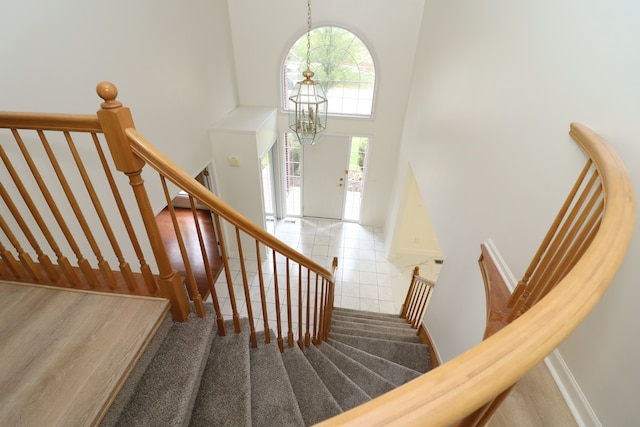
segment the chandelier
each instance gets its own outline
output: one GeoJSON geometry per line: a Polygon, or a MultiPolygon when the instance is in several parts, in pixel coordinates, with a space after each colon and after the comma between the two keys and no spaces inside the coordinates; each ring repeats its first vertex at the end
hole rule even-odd
{"type": "Polygon", "coordinates": [[[291,103],[289,110],[289,127],[296,135],[301,144],[314,144],[326,127],[327,113],[327,98],[325,92],[318,82],[311,79],[315,75],[310,69],[310,42],[311,20],[311,0],[307,0],[307,46],[306,69],[302,74],[305,79],[295,84],[289,99],[291,103]]]}

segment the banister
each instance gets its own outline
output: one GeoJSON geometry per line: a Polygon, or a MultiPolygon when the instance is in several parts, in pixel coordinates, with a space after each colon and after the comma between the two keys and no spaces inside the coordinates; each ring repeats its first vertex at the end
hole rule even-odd
{"type": "Polygon", "coordinates": [[[194,197],[214,213],[224,218],[231,224],[243,230],[252,237],[261,241],[297,263],[307,266],[329,281],[334,282],[334,275],[327,269],[311,259],[296,251],[272,235],[256,225],[224,201],[212,193],[205,187],[191,177],[152,145],[140,134],[134,128],[128,128],[125,132],[131,143],[131,150],[156,171],[162,171],[169,180],[194,197]]]}
{"type": "Polygon", "coordinates": [[[605,198],[605,205],[600,227],[592,242],[575,265],[550,293],[521,316],[495,334],[464,353],[413,381],[367,403],[319,424],[328,426],[395,425],[445,426],[454,423],[497,396],[516,382],[529,370],[556,348],[585,318],[604,294],[622,261],[631,238],[635,219],[635,202],[630,179],[619,156],[595,133],[583,125],[574,122],[569,133],[583,148],[592,160],[601,177],[605,198]]]}

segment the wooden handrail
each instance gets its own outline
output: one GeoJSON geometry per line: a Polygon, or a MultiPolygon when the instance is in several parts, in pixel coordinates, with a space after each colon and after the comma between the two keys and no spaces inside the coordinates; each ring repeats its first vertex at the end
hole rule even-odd
{"type": "Polygon", "coordinates": [[[132,151],[154,169],[163,173],[167,179],[191,195],[214,213],[224,218],[230,223],[255,239],[259,240],[271,248],[275,249],[284,256],[298,263],[306,266],[329,281],[334,282],[334,275],[327,269],[311,259],[298,252],[258,226],[221,199],[212,193],[205,187],[190,176],[162,153],[154,147],[139,133],[135,129],[131,128],[125,132],[131,143],[132,151]]]}
{"type": "Polygon", "coordinates": [[[597,134],[581,124],[572,123],[570,134],[583,148],[592,160],[600,175],[605,196],[605,205],[600,227],[592,242],[572,268],[550,293],[530,309],[501,330],[464,353],[413,381],[367,403],[324,422],[319,425],[361,426],[398,425],[442,426],[454,423],[496,397],[516,382],[560,344],[586,317],[606,291],[623,259],[632,235],[635,218],[635,204],[631,181],[620,158],[597,134]]]}

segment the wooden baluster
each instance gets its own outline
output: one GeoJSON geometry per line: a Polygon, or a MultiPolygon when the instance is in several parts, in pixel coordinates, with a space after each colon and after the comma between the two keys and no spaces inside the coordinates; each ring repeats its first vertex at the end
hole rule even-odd
{"type": "Polygon", "coordinates": [[[550,273],[548,269],[557,255],[559,246],[561,245],[585,202],[590,192],[598,179],[597,171],[594,171],[591,176],[588,182],[584,187],[579,197],[575,202],[571,210],[566,217],[562,219],[562,225],[554,236],[550,245],[533,274],[526,289],[522,292],[522,296],[513,305],[512,311],[508,319],[509,323],[523,312],[525,302],[529,297],[533,289],[537,287],[538,283],[546,281],[550,273]]]}
{"type": "Polygon", "coordinates": [[[409,313],[408,323],[412,324],[416,322],[417,312],[419,308],[420,300],[422,299],[424,292],[424,284],[417,278],[417,283],[416,290],[410,312],[409,313]]]}
{"type": "Polygon", "coordinates": [[[266,297],[265,291],[264,280],[262,270],[262,264],[260,250],[260,242],[256,239],[256,247],[257,267],[259,283],[261,300],[263,319],[263,324],[265,336],[265,342],[270,344],[270,330],[269,326],[268,317],[266,297]]]}
{"type": "Polygon", "coordinates": [[[298,264],[298,344],[301,350],[305,349],[304,348],[303,333],[303,304],[302,281],[302,265],[298,264]]]}
{"type": "Polygon", "coordinates": [[[330,330],[331,322],[332,300],[333,299],[332,292],[332,282],[327,280],[326,285],[327,289],[325,293],[325,300],[324,304],[325,308],[324,322],[325,324],[323,328],[323,341],[327,341],[330,330]]]}
{"type": "Polygon", "coordinates": [[[586,163],[581,172],[564,203],[549,229],[523,277],[518,283],[508,303],[507,307],[512,308],[520,298],[529,281],[530,278],[538,266],[543,255],[560,225],[585,178],[592,165],[591,158],[586,163]]]}
{"type": "Polygon", "coordinates": [[[56,283],[60,280],[60,276],[47,255],[42,250],[39,245],[37,240],[24,220],[19,210],[15,205],[2,183],[0,181],[0,195],[23,233],[36,253],[38,259],[43,269],[52,283],[56,283]]]}
{"type": "MultiPolygon", "coordinates": [[[[23,183],[1,145],[0,146],[0,155],[15,185],[33,217],[43,233],[47,241],[57,257],[57,261],[63,271],[63,273],[71,285],[79,285],[79,279],[68,260],[62,253],[45,222],[39,212],[29,193],[23,183]]],[[[7,203],[8,198],[3,197],[8,206],[12,209],[13,203],[7,203]]],[[[17,209],[13,209],[12,214],[17,218],[22,216],[16,215],[17,209]]],[[[25,224],[25,229],[29,228],[25,224]]]]}
{"type": "Polygon", "coordinates": [[[319,288],[318,290],[319,282],[319,276],[316,274],[315,292],[314,299],[314,309],[313,332],[313,343],[318,345],[318,324],[319,324],[318,320],[319,310],[318,304],[319,288]]]}
{"type": "MultiPolygon", "coordinates": [[[[306,327],[305,338],[304,342],[306,347],[310,347],[310,308],[311,278],[311,270],[307,268],[307,274],[306,305],[306,327]]],[[[316,272],[316,281],[318,276],[316,272]]]]}
{"type": "Polygon", "coordinates": [[[405,300],[401,308],[400,318],[401,317],[406,319],[408,309],[414,289],[415,285],[415,277],[419,275],[419,266],[415,266],[413,272],[412,277],[409,288],[406,295],[405,300]]]}
{"type": "MultiPolygon", "coordinates": [[[[124,277],[130,291],[136,289],[131,285],[136,282],[129,282],[133,279],[130,266],[125,260],[117,240],[98,196],[91,181],[73,140],[67,131],[64,134],[75,162],[84,184],[91,199],[92,203],[109,241],[116,257],[119,263],[119,268],[124,277]]],[[[106,270],[101,269],[110,288],[115,289],[117,284],[114,276],[110,269],[106,270]]],[[[92,138],[97,138],[94,133],[92,138]]]]}
{"type": "Polygon", "coordinates": [[[291,295],[290,272],[290,261],[288,257],[286,260],[286,287],[287,307],[287,311],[288,331],[287,335],[288,341],[288,346],[293,347],[294,340],[293,336],[292,325],[292,312],[291,295]]]}
{"type": "Polygon", "coordinates": [[[113,84],[106,82],[97,85],[98,95],[104,100],[97,114],[110,150],[116,169],[126,174],[129,178],[129,182],[134,194],[159,270],[159,286],[162,295],[170,300],[173,319],[177,321],[186,321],[189,311],[189,306],[181,278],[172,268],[156,222],[154,212],[151,206],[141,175],[144,162],[132,153],[128,138],[125,133],[127,128],[135,129],[129,109],[123,107],[121,103],[116,100],[117,90],[113,84]]]}
{"type": "Polygon", "coordinates": [[[417,314],[417,317],[412,326],[415,329],[417,329],[422,321],[425,312],[432,294],[433,287],[428,284],[425,284],[425,293],[424,298],[420,305],[420,309],[417,314]]]}
{"type": "Polygon", "coordinates": [[[277,341],[281,352],[285,351],[284,350],[284,346],[282,334],[282,327],[280,306],[279,289],[277,269],[277,255],[275,249],[272,250],[273,260],[274,284],[276,311],[277,335],[277,341]]]}
{"type": "Polygon", "coordinates": [[[220,243],[221,255],[223,261],[226,281],[232,309],[232,315],[234,326],[235,333],[241,333],[241,327],[240,320],[238,312],[236,300],[231,277],[231,273],[223,233],[219,216],[214,213],[214,221],[218,238],[220,243]]]}
{"type": "Polygon", "coordinates": [[[420,293],[421,288],[419,280],[416,278],[414,278],[414,285],[411,297],[407,311],[407,315],[406,320],[407,323],[412,324],[413,322],[413,318],[412,316],[416,306],[420,293]]]}
{"type": "Polygon", "coordinates": [[[328,300],[326,306],[328,311],[325,317],[326,326],[325,331],[324,341],[327,340],[330,332],[332,315],[334,304],[335,282],[335,273],[338,267],[338,258],[334,257],[332,261],[332,268],[331,272],[333,277],[333,281],[328,281],[328,300]]]}
{"type": "Polygon", "coordinates": [[[600,217],[604,206],[603,200],[599,198],[601,191],[596,191],[578,219],[575,223],[567,237],[559,249],[560,256],[556,263],[552,273],[548,280],[544,281],[532,291],[529,297],[523,306],[522,313],[526,312],[529,309],[555,287],[555,286],[573,266],[572,261],[577,260],[581,252],[585,251],[588,245],[583,245],[586,241],[593,238],[597,229],[593,229],[600,217]],[[594,210],[594,206],[599,199],[599,205],[594,210]]]}
{"type": "Polygon", "coordinates": [[[318,342],[322,342],[324,340],[325,318],[325,311],[326,307],[325,300],[325,294],[326,280],[323,276],[321,283],[321,291],[320,298],[318,330],[318,342]]]}
{"type": "MultiPolygon", "coordinates": [[[[37,132],[53,168],[70,205],[93,252],[98,262],[98,266],[110,288],[115,288],[115,281],[111,270],[107,262],[103,257],[96,241],[77,200],[74,195],[51,147],[43,131],[39,130],[37,132]]],[[[94,284],[92,287],[99,287],[99,282],[94,270],[91,267],[89,261],[84,259],[78,261],[82,272],[89,282],[94,284]]],[[[68,132],[63,132],[68,141],[70,137],[68,132]]]]}
{"type": "MultiPolygon", "coordinates": [[[[0,263],[0,277],[7,279],[8,279],[11,273],[10,273],[5,264],[3,259],[0,263]]],[[[0,242],[0,259],[2,259],[2,254],[5,249],[3,245],[0,242]]]]}
{"type": "MultiPolygon", "coordinates": [[[[116,184],[112,173],[103,150],[96,134],[92,134],[93,140],[104,171],[122,219],[140,266],[140,270],[148,291],[153,295],[157,292],[157,286],[149,265],[148,265],[136,234],[118,188],[116,184]]],[[[124,273],[125,280],[130,291],[136,293],[137,287],[136,281],[131,273],[124,273]]]]}
{"type": "Polygon", "coordinates": [[[187,277],[186,284],[197,314],[200,318],[204,318],[206,314],[201,296],[198,290],[195,278],[189,257],[175,212],[164,176],[159,175],[165,197],[172,222],[176,238],[178,244],[185,268],[187,277]]]}
{"type": "Polygon", "coordinates": [[[204,267],[208,282],[215,313],[216,313],[216,319],[219,335],[224,336],[226,335],[226,330],[223,317],[221,312],[213,275],[206,246],[204,242],[204,236],[202,232],[194,200],[192,196],[189,196],[190,205],[198,238],[204,267]]]}
{"type": "Polygon", "coordinates": [[[83,256],[75,240],[44,181],[19,134],[16,130],[11,130],[33,176],[44,197],[46,202],[76,257],[78,264],[86,278],[90,287],[95,287],[97,283],[97,279],[87,260],[83,256]]]}
{"type": "Polygon", "coordinates": [[[35,264],[29,254],[24,251],[19,242],[4,219],[5,218],[0,214],[0,227],[3,231],[11,244],[15,249],[21,262],[31,279],[37,282],[41,282],[42,276],[40,272],[35,264]]]}
{"type": "Polygon", "coordinates": [[[245,301],[247,309],[247,313],[250,326],[250,337],[251,343],[253,348],[257,348],[257,341],[254,323],[253,312],[251,302],[249,286],[246,271],[241,239],[240,231],[238,227],[235,227],[236,237],[238,247],[241,269],[244,290],[245,296],[245,301]]]}
{"type": "Polygon", "coordinates": [[[27,273],[23,271],[21,265],[17,261],[11,252],[5,248],[5,246],[0,243],[0,255],[4,262],[7,267],[16,278],[26,280],[28,277],[27,273]]]}

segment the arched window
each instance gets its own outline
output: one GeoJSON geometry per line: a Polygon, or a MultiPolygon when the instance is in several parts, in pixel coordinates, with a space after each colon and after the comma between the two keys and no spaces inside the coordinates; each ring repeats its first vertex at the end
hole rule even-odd
{"type": "MultiPolygon", "coordinates": [[[[311,30],[310,68],[315,74],[313,79],[321,83],[327,93],[329,114],[371,117],[373,110],[373,99],[375,84],[375,68],[370,52],[363,42],[354,34],[342,28],[327,26],[311,30]]],[[[296,82],[303,80],[302,73],[306,68],[307,54],[307,35],[303,34],[294,44],[289,51],[283,67],[283,106],[284,110],[289,110],[289,95],[296,82]]]]}

